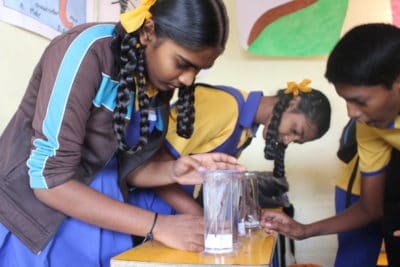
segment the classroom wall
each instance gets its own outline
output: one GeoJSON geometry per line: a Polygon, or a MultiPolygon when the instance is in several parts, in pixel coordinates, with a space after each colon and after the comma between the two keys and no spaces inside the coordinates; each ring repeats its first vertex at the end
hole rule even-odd
{"type": "MultiPolygon", "coordinates": [[[[345,104],[335,93],[334,89],[324,78],[326,56],[317,57],[293,58],[257,56],[247,53],[240,47],[238,35],[236,28],[235,0],[226,0],[231,26],[231,31],[225,53],[217,61],[213,68],[202,76],[199,81],[211,83],[232,85],[242,89],[251,90],[263,90],[265,94],[274,94],[277,89],[285,87],[287,81],[300,81],[304,78],[311,78],[313,87],[322,90],[330,99],[333,110],[331,128],[327,134],[319,140],[303,145],[292,145],[287,149],[286,162],[286,169],[290,187],[289,196],[295,207],[295,217],[304,223],[313,221],[334,214],[333,202],[334,182],[343,166],[336,158],[336,151],[338,147],[338,141],[342,128],[347,120],[345,104]]],[[[0,131],[1,133],[19,103],[34,67],[49,40],[19,28],[0,22],[0,89],[1,93],[0,104],[2,111],[0,115],[0,131]]],[[[390,0],[349,0],[349,6],[343,30],[345,32],[355,25],[368,22],[391,22],[390,0]]],[[[336,237],[332,235],[296,242],[296,257],[298,262],[311,262],[320,264],[324,266],[332,266],[336,247],[336,237]]],[[[272,164],[264,159],[263,154],[264,142],[260,133],[241,157],[240,161],[250,169],[263,170],[271,170],[272,164]]]]}

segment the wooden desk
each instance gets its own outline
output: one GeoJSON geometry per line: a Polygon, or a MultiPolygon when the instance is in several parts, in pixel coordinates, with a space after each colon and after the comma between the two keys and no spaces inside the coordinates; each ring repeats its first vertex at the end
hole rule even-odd
{"type": "Polygon", "coordinates": [[[174,249],[167,247],[156,241],[151,241],[135,247],[123,253],[116,256],[111,259],[111,267],[154,266],[185,266],[214,265],[235,266],[239,265],[248,266],[257,266],[272,267],[273,258],[276,242],[276,236],[268,235],[263,230],[256,230],[252,232],[250,237],[239,238],[241,245],[231,254],[208,254],[184,251],[174,249]]]}

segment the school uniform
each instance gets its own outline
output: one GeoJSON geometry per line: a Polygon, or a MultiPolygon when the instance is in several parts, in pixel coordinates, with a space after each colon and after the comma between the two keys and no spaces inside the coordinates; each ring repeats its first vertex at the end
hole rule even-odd
{"type": "MultiPolygon", "coordinates": [[[[335,260],[335,267],[347,266],[358,267],[376,267],[377,258],[378,258],[382,243],[383,238],[379,223],[371,223],[366,226],[351,231],[347,231],[342,233],[338,233],[338,248],[335,260]]],[[[358,202],[360,198],[361,174],[358,168],[358,155],[356,155],[346,166],[338,180],[335,189],[335,204],[336,214],[341,213],[353,204],[358,202]],[[351,178],[353,171],[355,171],[355,175],[352,189],[348,190],[349,179],[351,178]]]]}
{"type": "Polygon", "coordinates": [[[392,149],[394,148],[398,150],[400,149],[400,116],[397,116],[394,122],[385,129],[370,127],[363,123],[357,122],[357,135],[358,149],[360,157],[360,170],[364,176],[369,176],[381,173],[386,170],[391,157],[392,149]]]}
{"type": "Polygon", "coordinates": [[[398,252],[400,248],[400,238],[393,236],[393,230],[400,230],[400,192],[399,188],[400,171],[398,166],[400,158],[397,151],[400,150],[400,116],[397,116],[393,122],[385,129],[370,127],[362,123],[357,123],[357,140],[359,144],[358,148],[360,156],[360,170],[364,176],[369,176],[381,173],[386,171],[387,176],[385,179],[385,190],[384,213],[382,221],[382,229],[385,241],[388,260],[390,266],[400,266],[400,257],[398,252]]]}
{"type": "MultiPolygon", "coordinates": [[[[253,122],[261,99],[263,95],[261,91],[246,92],[229,86],[213,86],[205,84],[197,84],[195,88],[195,111],[194,132],[190,139],[182,138],[176,134],[177,114],[176,107],[173,105],[170,113],[168,131],[165,144],[175,158],[185,155],[212,152],[223,152],[238,157],[245,147],[247,147],[255,136],[259,126],[253,122]]],[[[158,212],[162,214],[176,214],[177,212],[163,200],[156,195],[152,189],[142,189],[136,188],[129,196],[129,202],[146,209],[158,212]]],[[[194,186],[181,186],[189,195],[193,195],[194,186]]]]}
{"type": "MultiPolygon", "coordinates": [[[[14,267],[77,266],[109,266],[111,257],[133,246],[131,236],[93,226],[69,217],[47,206],[35,197],[32,189],[41,189],[46,190],[63,184],[72,179],[77,180],[110,197],[122,202],[124,197],[119,186],[118,174],[124,176],[152,155],[161,145],[166,134],[169,105],[159,103],[156,93],[149,92],[152,104],[150,123],[151,133],[148,146],[143,149],[140,156],[130,157],[124,153],[118,153],[118,165],[116,160],[117,144],[113,128],[113,111],[115,107],[118,84],[116,77],[115,58],[110,46],[116,25],[107,23],[92,23],[80,25],[52,40],[46,49],[35,69],[21,104],[0,138],[0,147],[3,153],[0,159],[0,266],[14,267]]],[[[139,134],[139,115],[134,104],[135,95],[132,96],[127,115],[129,122],[129,143],[134,144],[139,134]]]]}
{"type": "MultiPolygon", "coordinates": [[[[377,258],[378,258],[383,238],[379,223],[372,223],[368,225],[351,231],[347,231],[342,233],[338,233],[338,247],[335,259],[335,267],[347,266],[362,267],[376,267],[377,258]]],[[[340,147],[338,151],[338,156],[346,165],[336,182],[335,193],[335,202],[336,214],[341,213],[353,204],[360,200],[361,186],[361,174],[358,166],[359,162],[359,158],[357,153],[356,128],[356,120],[351,119],[344,128],[340,140],[340,147]]]]}

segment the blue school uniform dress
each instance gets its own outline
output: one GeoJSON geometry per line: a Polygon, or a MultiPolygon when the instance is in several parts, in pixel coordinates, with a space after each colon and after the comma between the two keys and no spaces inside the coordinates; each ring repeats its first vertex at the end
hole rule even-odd
{"type": "MultiPolygon", "coordinates": [[[[335,267],[347,266],[362,267],[375,267],[382,243],[382,235],[379,223],[371,223],[366,226],[350,231],[338,233],[338,247],[335,260],[335,267]]],[[[361,188],[361,175],[358,164],[359,158],[357,151],[357,146],[355,133],[356,121],[352,118],[342,131],[341,142],[341,146],[352,146],[353,156],[345,161],[351,160],[345,164],[347,164],[340,177],[336,180],[335,195],[335,202],[336,214],[341,213],[353,204],[360,200],[361,188]]]]}
{"type": "MultiPolygon", "coordinates": [[[[59,228],[54,237],[42,251],[37,255],[31,251],[13,234],[0,223],[0,266],[14,267],[42,267],[46,266],[51,267],[55,266],[59,267],[82,266],[110,266],[110,258],[131,248],[135,245],[131,235],[121,233],[100,228],[72,218],[67,218],[59,228]]],[[[96,175],[90,186],[93,189],[118,201],[124,202],[124,197],[118,184],[118,175],[117,160],[114,156],[104,169],[96,175]]],[[[136,143],[139,135],[139,121],[135,118],[128,127],[127,138],[128,143],[136,143]]],[[[150,119],[150,130],[162,126],[155,112],[151,112],[150,119]]],[[[135,117],[139,118],[139,112],[135,112],[135,117]]]]}
{"type": "MultiPolygon", "coordinates": [[[[229,86],[214,86],[206,84],[197,84],[195,88],[195,113],[194,132],[191,138],[187,139],[180,137],[176,134],[177,114],[176,108],[173,105],[170,114],[167,136],[166,141],[166,146],[175,158],[185,155],[212,152],[223,152],[238,157],[244,148],[248,146],[258,130],[259,125],[253,122],[261,99],[263,95],[261,91],[246,92],[229,86]]],[[[137,206],[163,214],[177,214],[177,212],[163,200],[151,189],[143,189],[137,188],[129,194],[129,202],[137,206]]],[[[185,186],[181,186],[188,194],[192,196],[194,191],[194,186],[185,186]]]]}
{"type": "MultiPolygon", "coordinates": [[[[36,68],[25,97],[16,114],[4,132],[0,140],[2,150],[10,151],[13,160],[18,156],[25,157],[17,160],[18,165],[12,169],[11,174],[5,172],[11,168],[3,166],[11,159],[1,161],[2,177],[8,178],[8,183],[1,182],[1,199],[12,199],[1,203],[0,244],[0,267],[33,267],[110,266],[110,258],[130,248],[134,245],[130,235],[103,229],[63,215],[54,210],[44,206],[34,195],[28,184],[28,177],[31,188],[48,188],[59,185],[70,179],[76,179],[87,184],[92,188],[118,201],[125,202],[118,180],[118,169],[121,170],[121,160],[117,166],[115,137],[112,126],[118,83],[111,75],[114,71],[114,61],[110,43],[115,25],[90,24],[80,26],[57,38],[49,45],[36,68]],[[31,148],[31,138],[36,138],[33,142],[36,148],[31,148]],[[37,214],[47,214],[41,217],[37,214]],[[36,135],[30,136],[31,131],[36,135]]],[[[161,138],[161,145],[164,138],[167,117],[169,106],[164,104],[162,112],[156,96],[157,91],[149,89],[147,93],[152,98],[150,114],[150,131],[161,138]]],[[[131,100],[127,116],[130,121],[127,132],[127,142],[132,145],[137,142],[139,134],[139,113],[131,100]]],[[[131,166],[124,169],[129,172],[131,166]]]]}

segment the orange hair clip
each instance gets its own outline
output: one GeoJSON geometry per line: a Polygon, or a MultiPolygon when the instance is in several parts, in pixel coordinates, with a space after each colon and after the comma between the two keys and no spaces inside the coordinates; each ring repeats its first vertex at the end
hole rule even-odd
{"type": "Polygon", "coordinates": [[[131,33],[135,31],[140,28],[144,21],[152,17],[152,15],[149,10],[151,7],[157,1],[155,0],[142,0],[140,6],[139,4],[136,8],[126,12],[120,15],[120,20],[123,27],[127,32],[127,33],[131,33]]]}
{"type": "Polygon", "coordinates": [[[306,93],[313,91],[311,90],[313,89],[307,86],[311,83],[311,80],[309,79],[304,79],[303,81],[298,84],[298,83],[291,81],[292,82],[287,82],[287,88],[284,92],[285,94],[289,94],[291,93],[295,96],[299,95],[299,93],[300,91],[306,93]]]}

